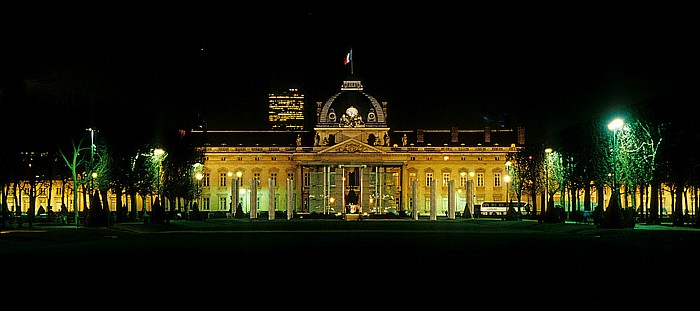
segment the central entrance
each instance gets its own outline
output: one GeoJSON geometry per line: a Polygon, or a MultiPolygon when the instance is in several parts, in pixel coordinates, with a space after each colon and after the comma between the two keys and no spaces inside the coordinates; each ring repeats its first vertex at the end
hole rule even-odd
{"type": "Polygon", "coordinates": [[[305,206],[310,213],[335,214],[339,215],[348,214],[359,214],[363,215],[391,213],[399,213],[401,204],[401,165],[369,164],[338,164],[334,165],[317,166],[307,165],[301,168],[308,177],[303,194],[305,206]]]}

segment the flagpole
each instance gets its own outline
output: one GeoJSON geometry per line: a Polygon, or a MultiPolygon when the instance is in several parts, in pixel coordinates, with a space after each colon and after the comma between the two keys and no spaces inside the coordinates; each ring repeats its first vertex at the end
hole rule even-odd
{"type": "Polygon", "coordinates": [[[351,76],[354,76],[354,72],[352,52],[352,47],[350,50],[350,60],[349,58],[351,71],[351,76]]]}

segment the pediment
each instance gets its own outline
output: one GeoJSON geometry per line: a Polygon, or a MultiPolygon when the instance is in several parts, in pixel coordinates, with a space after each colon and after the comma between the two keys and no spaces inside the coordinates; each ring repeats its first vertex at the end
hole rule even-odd
{"type": "Polygon", "coordinates": [[[319,153],[385,153],[380,149],[362,142],[355,139],[347,139],[347,140],[319,151],[319,153]]]}

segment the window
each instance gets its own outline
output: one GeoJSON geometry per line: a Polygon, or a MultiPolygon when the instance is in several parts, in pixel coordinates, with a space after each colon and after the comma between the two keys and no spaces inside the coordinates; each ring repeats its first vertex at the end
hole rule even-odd
{"type": "Polygon", "coordinates": [[[465,188],[467,183],[467,178],[468,174],[466,172],[462,172],[465,174],[460,174],[460,187],[465,188]]]}
{"type": "Polygon", "coordinates": [[[447,187],[450,179],[450,173],[443,173],[442,176],[442,185],[443,187],[447,187]]]}
{"type": "Polygon", "coordinates": [[[219,197],[219,203],[218,210],[227,210],[227,199],[224,195],[224,197],[219,197]]]}
{"type": "Polygon", "coordinates": [[[270,176],[271,181],[274,183],[275,187],[277,187],[277,173],[271,173],[270,176]]]}
{"type": "Polygon", "coordinates": [[[226,187],[227,174],[225,173],[220,173],[219,184],[220,187],[226,187]]]}
{"type": "Polygon", "coordinates": [[[495,173],[494,176],[494,186],[496,187],[500,187],[501,185],[501,173],[495,173]]]}
{"type": "Polygon", "coordinates": [[[260,185],[260,175],[262,174],[258,173],[254,173],[253,176],[254,179],[256,183],[256,186],[259,187],[260,185]]]}
{"type": "Polygon", "coordinates": [[[426,173],[426,187],[430,187],[432,183],[433,179],[433,174],[432,172],[430,173],[426,173]]]}
{"type": "Polygon", "coordinates": [[[204,210],[209,210],[210,208],[210,198],[202,198],[202,205],[201,209],[204,210]]]}
{"type": "Polygon", "coordinates": [[[202,181],[202,185],[205,187],[208,187],[209,185],[210,174],[208,173],[204,173],[202,181]]]}
{"type": "Polygon", "coordinates": [[[303,175],[303,184],[305,187],[309,187],[310,185],[310,173],[306,172],[304,172],[303,175]]]}
{"type": "Polygon", "coordinates": [[[477,187],[484,187],[484,173],[477,173],[476,178],[477,176],[477,187]]]}
{"type": "Polygon", "coordinates": [[[292,180],[293,182],[294,178],[294,173],[287,173],[287,179],[292,180]]]}

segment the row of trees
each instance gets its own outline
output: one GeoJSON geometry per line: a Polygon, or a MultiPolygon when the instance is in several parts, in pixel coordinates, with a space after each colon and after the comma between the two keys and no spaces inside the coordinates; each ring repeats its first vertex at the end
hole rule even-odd
{"type": "MultiPolygon", "coordinates": [[[[674,226],[683,226],[687,221],[690,207],[697,216],[698,208],[698,187],[700,183],[700,134],[692,114],[683,109],[692,98],[692,93],[689,89],[676,91],[619,111],[613,116],[596,118],[572,126],[558,133],[543,144],[533,144],[525,146],[522,151],[510,155],[510,174],[514,177],[511,186],[518,198],[524,193],[530,194],[536,209],[538,193],[546,208],[540,208],[541,217],[547,221],[558,221],[558,213],[554,212],[554,196],[559,193],[563,206],[568,203],[575,216],[583,205],[583,211],[591,211],[602,216],[600,225],[610,228],[621,228],[633,226],[630,215],[640,210],[648,214],[647,223],[660,224],[660,214],[662,191],[671,191],[671,221],[674,226]],[[620,128],[609,129],[608,125],[616,116],[625,121],[620,128]],[[603,214],[604,189],[611,189],[609,203],[603,214]],[[592,207],[591,192],[596,188],[598,206],[592,207]],[[581,191],[583,195],[583,204],[578,203],[581,191]]],[[[694,225],[700,225],[696,216],[694,225]]]]}
{"type": "MultiPolygon", "coordinates": [[[[122,136],[124,132],[108,133],[96,139],[97,130],[88,129],[88,135],[78,139],[71,138],[54,146],[44,146],[39,150],[25,151],[21,145],[4,144],[0,152],[0,203],[2,207],[2,227],[6,226],[9,220],[22,212],[22,195],[29,197],[27,220],[31,226],[36,208],[36,199],[43,190],[49,205],[53,200],[55,181],[60,179],[61,211],[64,215],[68,211],[66,193],[72,193],[73,210],[76,224],[79,220],[80,212],[87,216],[86,225],[100,226],[104,224],[110,210],[116,210],[117,220],[136,219],[138,214],[137,207],[140,198],[143,216],[149,199],[153,210],[151,221],[162,222],[165,218],[164,211],[168,205],[171,211],[180,210],[193,202],[197,189],[193,187],[195,163],[203,163],[203,154],[184,138],[184,132],[157,140],[152,137],[133,135],[122,136]],[[109,193],[116,195],[115,206],[110,208],[109,193]],[[8,201],[11,196],[15,210],[10,212],[8,201]],[[80,201],[88,210],[79,211],[80,201]],[[131,202],[123,202],[123,196],[131,202]],[[131,210],[125,211],[127,204],[131,210]]],[[[47,206],[50,212],[58,209],[47,206]]]]}

